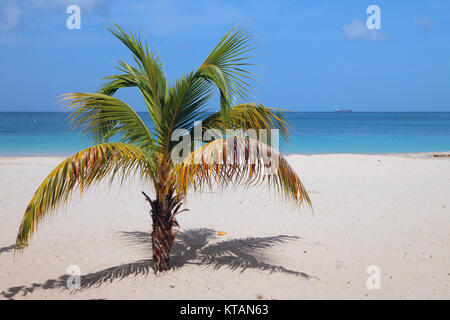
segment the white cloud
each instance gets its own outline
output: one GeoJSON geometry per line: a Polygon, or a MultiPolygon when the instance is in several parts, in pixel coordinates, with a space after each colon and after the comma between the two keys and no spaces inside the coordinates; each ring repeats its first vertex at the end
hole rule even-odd
{"type": "Polygon", "coordinates": [[[350,25],[344,25],[344,32],[346,39],[350,40],[373,41],[381,41],[386,38],[377,30],[369,30],[364,22],[358,19],[354,19],[350,25]]]}
{"type": "Polygon", "coordinates": [[[19,22],[22,14],[22,11],[20,7],[16,4],[12,2],[5,2],[0,8],[0,31],[8,31],[14,29],[19,22]]]}
{"type": "Polygon", "coordinates": [[[414,24],[415,24],[422,28],[424,31],[428,31],[433,27],[435,23],[433,19],[430,18],[432,17],[427,16],[423,18],[418,18],[413,20],[414,24]]]}

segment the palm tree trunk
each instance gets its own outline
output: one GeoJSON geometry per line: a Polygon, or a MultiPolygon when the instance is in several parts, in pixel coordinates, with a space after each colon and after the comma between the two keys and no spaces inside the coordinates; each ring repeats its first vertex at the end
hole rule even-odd
{"type": "Polygon", "coordinates": [[[167,217],[170,217],[170,213],[156,213],[152,210],[153,229],[152,234],[152,242],[153,254],[154,268],[155,272],[165,271],[169,270],[169,257],[172,246],[176,236],[176,232],[172,228],[172,224],[168,221],[167,217]]]}
{"type": "Polygon", "coordinates": [[[152,236],[152,242],[154,269],[155,273],[169,270],[169,258],[172,247],[177,234],[177,232],[174,227],[179,227],[174,215],[187,210],[178,211],[182,204],[176,197],[172,196],[171,192],[162,199],[151,200],[144,192],[142,192],[151,206],[150,214],[151,214],[153,224],[152,225],[153,229],[151,234],[152,236]]]}

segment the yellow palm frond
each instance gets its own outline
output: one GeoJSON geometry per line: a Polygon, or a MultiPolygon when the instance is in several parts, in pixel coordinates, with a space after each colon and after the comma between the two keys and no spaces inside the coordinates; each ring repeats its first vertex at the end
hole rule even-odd
{"type": "Polygon", "coordinates": [[[139,174],[145,178],[149,177],[154,173],[152,161],[148,153],[139,147],[123,143],[106,143],[94,146],[81,151],[69,157],[56,167],[45,179],[38,188],[28,206],[23,217],[16,239],[16,249],[20,249],[27,245],[30,236],[36,229],[39,222],[50,210],[55,209],[60,203],[68,200],[71,194],[77,187],[82,191],[89,187],[93,182],[97,182],[105,177],[110,176],[111,182],[119,172],[122,179],[134,172],[139,172],[139,174]]]}
{"type": "Polygon", "coordinates": [[[232,137],[224,139],[218,139],[204,145],[193,152],[173,169],[170,176],[171,186],[175,187],[178,193],[185,195],[190,188],[196,191],[207,187],[211,188],[215,184],[222,186],[243,184],[249,186],[259,185],[265,183],[274,188],[288,200],[292,201],[298,206],[305,202],[312,205],[309,196],[298,175],[285,158],[277,151],[268,145],[252,139],[246,138],[232,137]]]}

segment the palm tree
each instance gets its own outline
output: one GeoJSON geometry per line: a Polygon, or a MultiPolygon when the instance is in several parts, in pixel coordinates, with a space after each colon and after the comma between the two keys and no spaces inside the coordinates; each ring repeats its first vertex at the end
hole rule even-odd
{"type": "Polygon", "coordinates": [[[108,178],[111,182],[116,179],[123,181],[128,176],[136,174],[153,186],[154,199],[143,193],[151,207],[154,272],[169,270],[169,255],[179,226],[175,216],[188,209],[181,210],[182,201],[190,190],[199,191],[206,187],[242,184],[247,186],[265,183],[275,188],[298,206],[305,201],[310,204],[310,199],[298,176],[281,154],[267,143],[237,135],[231,138],[217,138],[183,154],[182,161],[174,161],[173,154],[180,155],[174,133],[192,134],[196,129],[194,125],[195,121],[202,120],[201,133],[213,128],[223,134],[226,129],[257,130],[278,129],[284,140],[288,134],[285,115],[278,109],[265,107],[260,104],[246,103],[254,76],[248,69],[249,52],[254,48],[253,39],[244,28],[234,28],[224,36],[197,70],[185,75],[169,87],[163,65],[158,54],[150,50],[146,41],[138,34],[132,32],[126,33],[118,24],[107,29],[133,53],[135,67],[121,60],[118,67],[120,74],[106,77],[107,81],[97,93],[70,93],[61,97],[67,104],[73,126],[92,138],[94,145],[69,157],[57,166],[45,179],[38,188],[25,211],[17,236],[15,248],[20,250],[27,246],[30,237],[43,217],[68,200],[74,189],[85,190],[92,184],[108,178]],[[116,91],[126,87],[137,87],[141,93],[153,124],[148,128],[136,112],[123,101],[113,96],[116,91]],[[206,112],[207,103],[210,102],[215,91],[219,94],[219,112],[206,112]],[[277,163],[277,170],[268,175],[265,169],[277,163]],[[262,154],[271,155],[269,161],[262,154]],[[113,136],[117,142],[111,142],[113,136]]]}

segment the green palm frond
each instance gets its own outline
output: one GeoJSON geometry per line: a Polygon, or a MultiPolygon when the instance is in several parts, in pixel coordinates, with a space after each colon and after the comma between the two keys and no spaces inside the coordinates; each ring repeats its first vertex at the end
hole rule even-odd
{"type": "Polygon", "coordinates": [[[192,73],[175,82],[169,89],[169,96],[163,114],[164,124],[161,128],[161,137],[160,141],[163,141],[164,147],[164,157],[168,156],[173,146],[176,142],[171,141],[172,134],[177,129],[188,130],[193,127],[194,122],[204,117],[205,108],[212,94],[210,85],[206,82],[199,79],[192,73]]]}
{"type": "Polygon", "coordinates": [[[147,89],[151,91],[153,100],[156,108],[163,108],[165,99],[167,98],[167,82],[165,70],[162,62],[159,56],[156,52],[151,52],[146,41],[142,39],[140,34],[135,34],[130,30],[128,35],[119,25],[115,24],[111,27],[107,29],[131,50],[134,56],[134,60],[140,69],[140,73],[145,74],[145,75],[150,85],[147,89]]]}
{"type": "Polygon", "coordinates": [[[50,211],[57,208],[59,204],[68,200],[73,191],[78,188],[82,191],[87,189],[91,184],[99,181],[109,176],[111,183],[117,174],[121,180],[133,173],[137,173],[142,177],[150,180],[155,171],[155,166],[149,154],[144,150],[138,147],[132,145],[121,143],[105,143],[88,148],[77,153],[69,157],[60,164],[49,174],[38,188],[28,206],[24,215],[17,235],[15,248],[20,249],[27,245],[29,239],[32,233],[36,230],[38,222],[50,211]]]}
{"type": "Polygon", "coordinates": [[[146,105],[148,111],[156,129],[159,130],[164,119],[162,114],[164,110],[165,103],[165,99],[161,100],[158,100],[160,96],[158,95],[157,90],[153,87],[153,83],[148,77],[148,76],[130,65],[122,61],[119,62],[120,65],[119,70],[128,74],[127,79],[132,79],[132,81],[139,90],[143,98],[146,105]]]}
{"type": "Polygon", "coordinates": [[[157,147],[153,137],[144,122],[139,116],[131,107],[121,100],[107,95],[95,93],[70,93],[62,96],[62,101],[68,101],[68,111],[71,111],[69,118],[74,128],[80,128],[82,132],[89,136],[97,143],[102,143],[108,141],[112,136],[119,135],[121,141],[139,146],[147,150],[155,150],[157,147]]]}
{"type": "Polygon", "coordinates": [[[108,81],[103,84],[98,92],[99,93],[112,96],[116,93],[116,91],[122,88],[136,87],[137,86],[131,74],[126,73],[104,77],[104,79],[108,81]]]}
{"type": "Polygon", "coordinates": [[[247,55],[254,49],[253,36],[249,35],[245,28],[241,28],[233,27],[221,40],[212,51],[197,71],[197,75],[206,79],[211,82],[216,84],[221,94],[221,108],[225,109],[233,103],[246,100],[252,87],[250,82],[254,80],[255,75],[246,68],[252,64],[248,62],[252,56],[247,55]]]}
{"type": "Polygon", "coordinates": [[[180,194],[186,194],[188,190],[201,191],[206,187],[236,185],[254,186],[265,183],[274,188],[288,200],[292,200],[297,207],[305,202],[311,205],[309,195],[295,171],[281,154],[268,145],[255,140],[246,138],[233,137],[225,139],[218,139],[206,144],[194,151],[172,170],[170,177],[171,183],[180,194]]]}
{"type": "Polygon", "coordinates": [[[161,127],[164,121],[162,114],[168,97],[168,89],[166,75],[162,62],[159,56],[156,52],[151,52],[146,41],[142,39],[140,34],[134,34],[131,30],[128,35],[119,25],[115,25],[107,29],[131,50],[137,69],[126,62],[120,61],[117,68],[122,74],[105,77],[108,81],[101,87],[100,92],[108,95],[112,95],[121,88],[132,87],[136,87],[140,90],[146,106],[157,132],[162,132],[161,127]]]}

